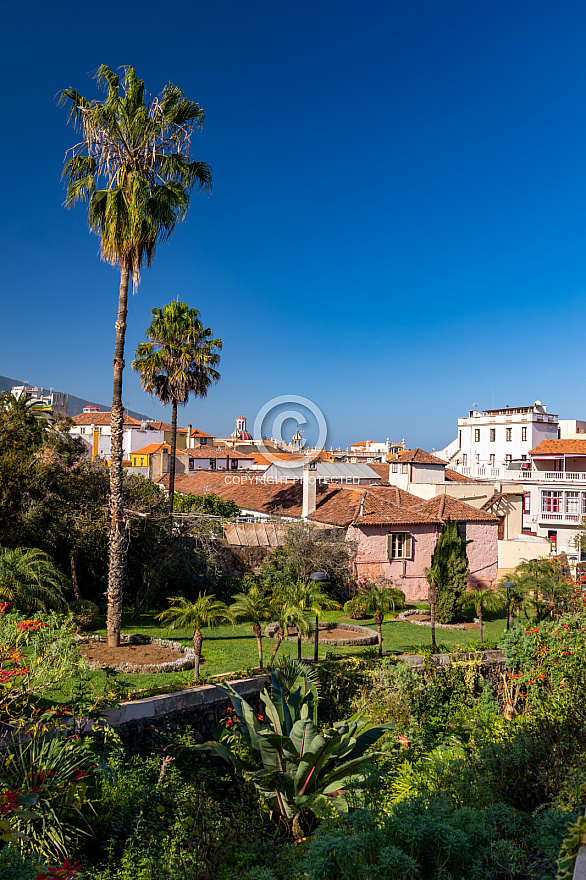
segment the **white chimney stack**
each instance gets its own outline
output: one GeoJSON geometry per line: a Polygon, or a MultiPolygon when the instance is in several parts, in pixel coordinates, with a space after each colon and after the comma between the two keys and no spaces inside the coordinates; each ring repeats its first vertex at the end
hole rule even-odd
{"type": "Polygon", "coordinates": [[[316,495],[317,473],[317,464],[314,462],[306,462],[303,467],[303,491],[302,516],[304,519],[316,510],[316,495]]]}
{"type": "Polygon", "coordinates": [[[192,425],[188,423],[187,431],[187,435],[186,448],[188,449],[192,448],[191,441],[192,429],[192,425]]]}

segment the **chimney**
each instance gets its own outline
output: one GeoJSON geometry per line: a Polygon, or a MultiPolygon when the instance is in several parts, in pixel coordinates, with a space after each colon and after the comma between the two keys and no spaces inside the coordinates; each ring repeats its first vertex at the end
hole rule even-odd
{"type": "Polygon", "coordinates": [[[317,464],[314,462],[306,462],[303,467],[303,490],[302,517],[305,518],[316,510],[316,494],[317,472],[317,464]]]}
{"type": "Polygon", "coordinates": [[[192,425],[188,423],[187,429],[187,433],[186,448],[188,449],[192,448],[191,441],[192,429],[192,425]]]}

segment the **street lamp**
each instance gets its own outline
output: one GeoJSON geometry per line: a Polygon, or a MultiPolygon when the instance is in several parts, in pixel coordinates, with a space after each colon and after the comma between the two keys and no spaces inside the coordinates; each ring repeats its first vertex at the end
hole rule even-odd
{"type": "Polygon", "coordinates": [[[515,584],[511,582],[504,582],[502,586],[505,588],[507,597],[507,625],[506,629],[509,630],[510,626],[510,590],[515,588],[515,584]]]}
{"type": "MultiPolygon", "coordinates": [[[[314,662],[317,663],[319,659],[319,615],[316,614],[314,641],[314,662]]],[[[328,578],[326,574],[322,572],[315,572],[309,576],[309,580],[316,582],[324,582],[328,580],[328,578]]]]}

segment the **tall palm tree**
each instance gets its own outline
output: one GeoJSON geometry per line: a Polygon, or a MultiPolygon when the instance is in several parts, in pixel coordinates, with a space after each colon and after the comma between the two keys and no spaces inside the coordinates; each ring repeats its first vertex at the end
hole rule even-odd
{"type": "Polygon", "coordinates": [[[8,549],[0,547],[0,601],[7,602],[10,606],[28,613],[49,610],[65,611],[67,607],[62,594],[65,579],[47,554],[38,549],[28,549],[24,548],[8,549]]]}
{"type": "Polygon", "coordinates": [[[480,640],[480,646],[483,647],[483,621],[484,611],[495,611],[501,609],[505,602],[502,594],[496,591],[487,588],[483,586],[478,586],[471,590],[469,596],[474,606],[476,614],[479,620],[480,640]]]}
{"type": "Polygon", "coordinates": [[[130,277],[135,291],[140,281],[140,270],[145,261],[150,267],[158,243],[170,238],[176,224],[186,216],[192,189],[203,190],[211,188],[211,171],[208,164],[190,159],[190,141],[193,131],[202,127],[205,113],[198,104],[185,98],[180,88],[168,82],[160,96],[150,100],[145,95],[144,81],[138,79],[132,66],[124,66],[122,79],[104,64],[96,72],[97,84],[107,92],[104,101],[88,100],[71,87],[61,92],[60,103],[70,107],[69,119],[82,138],[67,154],[62,175],[66,182],[66,206],[71,207],[76,201],[88,201],[89,228],[101,238],[101,258],[120,269],[120,280],[114,354],[114,374],[111,419],[110,514],[107,630],[109,647],[119,647],[127,532],[123,493],[123,418],[122,387],[128,292],[130,277]]]}
{"type": "Polygon", "coordinates": [[[182,597],[169,597],[167,601],[171,603],[170,607],[155,617],[168,625],[170,630],[179,629],[194,629],[193,639],[195,654],[194,678],[198,681],[203,639],[201,629],[207,627],[211,628],[223,622],[234,623],[234,617],[226,605],[213,596],[200,593],[196,602],[190,602],[182,597]]]}
{"type": "Polygon", "coordinates": [[[203,327],[199,312],[176,300],[162,308],[154,308],[151,312],[153,319],[145,334],[149,340],[138,345],[132,368],[140,374],[142,385],[147,392],[157,397],[162,404],[172,403],[172,426],[169,480],[169,511],[173,511],[177,422],[177,406],[187,404],[191,392],[199,397],[205,397],[211,384],[219,380],[220,375],[214,368],[220,361],[219,351],[222,347],[221,339],[212,339],[212,330],[203,327]]]}
{"type": "Polygon", "coordinates": [[[233,597],[233,601],[228,610],[235,618],[252,622],[254,634],[257,640],[259,661],[259,668],[263,670],[262,629],[262,624],[272,620],[274,610],[272,597],[258,585],[252,583],[247,592],[236,593],[233,597]]]}

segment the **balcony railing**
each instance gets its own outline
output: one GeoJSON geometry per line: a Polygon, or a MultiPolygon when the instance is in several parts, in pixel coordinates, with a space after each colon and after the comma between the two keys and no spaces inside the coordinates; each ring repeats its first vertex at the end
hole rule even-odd
{"type": "Polygon", "coordinates": [[[550,472],[525,469],[516,472],[516,477],[511,471],[511,479],[524,481],[552,482],[557,483],[565,482],[576,483],[586,483],[586,472],[572,472],[556,471],[550,472]]]}
{"type": "Polygon", "coordinates": [[[540,513],[538,516],[538,520],[545,522],[574,523],[579,523],[583,517],[579,514],[563,513],[540,513]]]}

